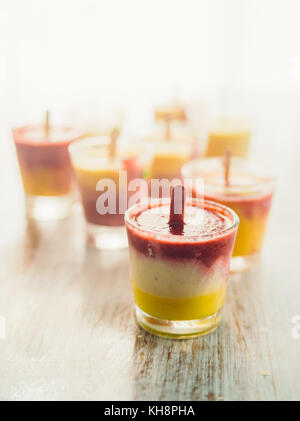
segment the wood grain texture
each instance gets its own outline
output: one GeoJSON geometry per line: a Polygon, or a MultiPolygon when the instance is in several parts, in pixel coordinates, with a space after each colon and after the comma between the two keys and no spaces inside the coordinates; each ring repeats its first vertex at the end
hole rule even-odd
{"type": "Polygon", "coordinates": [[[282,169],[282,176],[278,182],[261,265],[255,272],[230,279],[228,294],[220,328],[209,336],[185,341],[172,341],[150,335],[136,325],[130,288],[127,251],[101,253],[85,248],[84,225],[81,210],[77,206],[72,217],[58,223],[27,223],[24,217],[22,192],[13,148],[8,144],[2,150],[0,174],[1,196],[0,219],[1,226],[0,247],[0,313],[6,320],[6,340],[0,340],[0,400],[44,399],[49,400],[76,399],[85,400],[186,400],[274,400],[279,399],[300,400],[300,341],[292,338],[292,316],[300,313],[300,285],[299,256],[300,200],[293,193],[300,174],[298,163],[299,148],[289,152],[289,159],[282,169]]]}

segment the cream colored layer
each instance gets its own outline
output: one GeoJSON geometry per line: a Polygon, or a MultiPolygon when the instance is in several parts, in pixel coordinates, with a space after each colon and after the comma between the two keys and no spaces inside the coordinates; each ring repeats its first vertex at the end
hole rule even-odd
{"type": "Polygon", "coordinates": [[[136,286],[147,293],[157,296],[173,298],[186,297],[191,297],[209,294],[225,286],[227,277],[226,269],[222,260],[218,259],[212,267],[208,268],[203,265],[191,261],[190,263],[171,260],[148,257],[132,248],[130,250],[131,276],[136,286]]]}

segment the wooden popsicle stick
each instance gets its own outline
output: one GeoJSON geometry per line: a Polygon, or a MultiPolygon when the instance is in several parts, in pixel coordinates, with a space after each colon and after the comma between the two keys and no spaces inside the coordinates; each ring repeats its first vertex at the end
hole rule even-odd
{"type": "Polygon", "coordinates": [[[45,121],[45,127],[46,137],[50,136],[49,135],[50,128],[49,119],[49,110],[46,110],[45,121]]]}
{"type": "Polygon", "coordinates": [[[169,224],[171,229],[176,230],[176,234],[181,234],[183,229],[184,223],[184,214],[185,208],[186,192],[185,187],[181,184],[172,187],[171,194],[170,211],[169,220],[169,224]]]}
{"type": "Polygon", "coordinates": [[[115,158],[117,149],[117,140],[120,134],[120,130],[118,128],[114,128],[111,132],[110,136],[109,153],[110,158],[113,159],[115,158]]]}
{"type": "Polygon", "coordinates": [[[232,149],[226,149],[224,156],[224,179],[226,187],[229,187],[230,185],[229,177],[230,173],[231,155],[232,155],[231,150],[232,149]]]}
{"type": "Polygon", "coordinates": [[[164,120],[165,120],[165,140],[169,141],[170,139],[171,141],[171,124],[173,119],[171,113],[166,113],[164,120]]]}

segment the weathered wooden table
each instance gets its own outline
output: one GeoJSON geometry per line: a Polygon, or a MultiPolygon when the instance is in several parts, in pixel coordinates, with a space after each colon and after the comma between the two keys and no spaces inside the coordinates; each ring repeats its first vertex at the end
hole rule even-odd
{"type": "Polygon", "coordinates": [[[58,223],[28,224],[24,216],[22,190],[13,147],[6,139],[1,146],[0,186],[1,190],[0,225],[0,310],[2,329],[0,344],[0,400],[66,400],[251,400],[300,399],[300,342],[297,338],[297,328],[292,321],[293,316],[300,315],[300,264],[299,257],[300,199],[295,196],[300,173],[298,160],[299,146],[289,152],[289,160],[283,166],[274,201],[260,268],[237,279],[231,279],[221,327],[211,335],[186,341],[172,341],[150,335],[137,326],[134,318],[132,294],[130,289],[127,251],[103,253],[85,249],[84,226],[80,209],[76,208],[71,218],[58,223]],[[2,338],[5,323],[6,339],[2,338]]]}

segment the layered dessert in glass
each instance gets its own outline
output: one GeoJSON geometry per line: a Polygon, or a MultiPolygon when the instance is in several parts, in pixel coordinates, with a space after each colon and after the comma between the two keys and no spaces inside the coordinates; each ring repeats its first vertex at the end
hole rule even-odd
{"type": "Polygon", "coordinates": [[[69,149],[77,183],[81,197],[84,212],[87,225],[87,240],[88,244],[99,249],[115,249],[127,247],[127,242],[126,233],[124,227],[124,216],[130,196],[127,190],[127,185],[132,179],[141,177],[142,171],[138,163],[138,159],[135,155],[123,153],[116,149],[112,155],[111,150],[111,138],[107,136],[102,137],[94,137],[88,138],[72,143],[69,149]],[[108,184],[109,182],[111,196],[108,198],[108,184]],[[126,172],[126,179],[122,178],[121,172],[126,172]],[[127,183],[120,187],[120,181],[127,183]],[[108,200],[113,208],[108,208],[108,200]]]}
{"type": "Polygon", "coordinates": [[[184,141],[172,140],[168,141],[164,140],[153,142],[152,147],[152,161],[150,167],[150,175],[149,173],[151,179],[166,179],[170,181],[175,178],[180,178],[180,171],[183,165],[191,159],[192,153],[192,144],[184,141]]]}
{"type": "Polygon", "coordinates": [[[148,172],[149,179],[166,179],[170,181],[176,178],[180,178],[180,170],[183,164],[192,158],[195,139],[195,132],[187,125],[187,118],[184,108],[177,104],[172,104],[169,106],[160,107],[155,109],[154,116],[156,122],[161,124],[158,128],[159,130],[155,131],[152,136],[146,139],[149,144],[152,157],[148,172]]]}
{"type": "Polygon", "coordinates": [[[212,202],[194,199],[188,199],[185,206],[184,224],[180,226],[170,224],[170,199],[139,204],[129,209],[125,216],[130,254],[130,264],[131,280],[136,308],[137,321],[145,329],[155,334],[177,338],[185,338],[209,333],[218,326],[226,292],[230,261],[238,224],[238,217],[233,211],[224,206],[212,202]]]}
{"type": "Polygon", "coordinates": [[[44,126],[27,126],[13,129],[13,137],[15,142],[18,160],[23,183],[26,201],[26,208],[28,217],[39,220],[46,220],[59,219],[67,216],[71,212],[72,198],[72,173],[71,164],[68,152],[68,146],[73,141],[79,139],[79,134],[71,128],[65,127],[50,127],[46,130],[44,126]]]}
{"type": "MultiPolygon", "coordinates": [[[[258,265],[260,253],[264,238],[271,205],[274,187],[274,178],[267,174],[264,169],[245,160],[237,158],[232,158],[231,163],[229,185],[226,185],[223,174],[223,159],[212,158],[192,161],[184,165],[182,169],[182,174],[185,179],[204,179],[204,186],[205,198],[209,200],[213,200],[223,204],[234,210],[239,216],[240,222],[232,258],[231,267],[231,272],[241,272],[252,268],[258,265]]],[[[193,190],[193,196],[197,198],[197,191],[193,190]]]]}
{"type": "Polygon", "coordinates": [[[249,125],[245,122],[237,119],[230,119],[225,117],[220,119],[210,128],[205,155],[207,157],[214,157],[223,156],[227,148],[230,149],[233,156],[244,158],[247,156],[250,142],[251,132],[249,125]]]}

